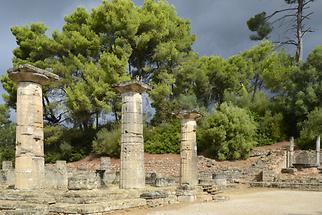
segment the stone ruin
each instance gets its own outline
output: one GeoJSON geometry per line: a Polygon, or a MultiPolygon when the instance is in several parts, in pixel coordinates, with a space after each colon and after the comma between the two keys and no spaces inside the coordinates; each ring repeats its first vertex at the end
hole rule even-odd
{"type": "Polygon", "coordinates": [[[7,161],[3,162],[0,177],[1,186],[0,195],[0,211],[9,214],[21,213],[26,214],[99,214],[118,209],[147,205],[151,206],[182,201],[192,201],[197,199],[211,200],[213,196],[204,192],[203,188],[198,188],[197,154],[196,137],[196,119],[201,115],[196,112],[185,112],[178,115],[182,120],[182,125],[180,186],[177,187],[175,179],[161,177],[154,173],[145,175],[144,164],[143,116],[142,93],[150,89],[148,85],[136,80],[125,82],[114,86],[122,97],[121,150],[121,165],[119,173],[110,169],[110,158],[102,156],[100,168],[94,171],[82,169],[67,170],[66,161],[57,161],[55,165],[45,165],[44,158],[44,149],[42,87],[51,81],[59,79],[57,75],[30,65],[27,64],[8,70],[9,77],[17,83],[17,108],[16,147],[15,168],[13,168],[12,163],[7,161]]]}
{"type": "MultiPolygon", "coordinates": [[[[320,166],[320,139],[318,138],[315,152],[294,150],[294,139],[291,139],[289,148],[286,152],[280,151],[259,152],[253,151],[251,155],[258,158],[249,168],[218,168],[215,161],[197,155],[196,132],[197,127],[196,120],[200,118],[201,114],[195,111],[182,111],[177,115],[181,122],[180,168],[178,180],[160,175],[156,173],[145,173],[144,164],[143,115],[142,94],[150,89],[148,85],[136,80],[121,83],[113,87],[122,95],[121,148],[121,162],[120,171],[112,170],[110,157],[101,157],[99,168],[95,170],[81,169],[68,169],[65,161],[58,161],[54,164],[44,164],[42,86],[59,77],[49,72],[30,65],[22,65],[8,71],[9,77],[17,83],[17,120],[15,169],[10,161],[4,161],[0,173],[0,213],[11,214],[101,214],[115,210],[142,206],[155,207],[160,205],[199,200],[204,201],[227,199],[223,196],[217,196],[227,184],[247,183],[253,186],[270,186],[282,183],[284,179],[280,172],[298,165],[311,166],[320,166]],[[205,163],[205,170],[200,170],[200,164],[205,163]]],[[[322,190],[322,176],[314,180],[314,186],[311,186],[312,179],[307,179],[312,189],[322,190]]]]}
{"type": "Polygon", "coordinates": [[[320,136],[318,136],[316,142],[316,149],[315,151],[311,150],[294,150],[294,139],[292,136],[289,142],[289,146],[288,149],[285,154],[286,164],[285,168],[293,168],[295,167],[300,168],[311,167],[315,167],[319,168],[321,164],[320,157],[320,152],[321,154],[320,147],[320,136]]]}

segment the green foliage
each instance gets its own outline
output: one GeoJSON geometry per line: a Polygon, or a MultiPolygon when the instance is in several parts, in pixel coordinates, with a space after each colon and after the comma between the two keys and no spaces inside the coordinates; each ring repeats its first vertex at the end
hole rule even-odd
{"type": "Polygon", "coordinates": [[[106,129],[108,128],[103,128],[97,133],[95,138],[92,143],[93,145],[93,152],[100,155],[107,155],[114,156],[118,157],[120,153],[120,145],[121,131],[119,128],[110,130],[106,129]]]}
{"type": "Polygon", "coordinates": [[[250,37],[251,40],[260,40],[267,39],[272,30],[272,28],[271,24],[267,21],[266,16],[266,12],[261,12],[252,17],[247,21],[247,25],[250,30],[257,33],[252,35],[250,37]]]}
{"type": "Polygon", "coordinates": [[[180,124],[178,120],[174,120],[169,122],[160,124],[156,127],[146,127],[144,131],[145,151],[151,153],[179,153],[180,151],[180,124]]]}
{"type": "Polygon", "coordinates": [[[189,110],[187,111],[195,110],[199,109],[198,105],[197,98],[194,94],[186,95],[180,94],[177,99],[177,103],[179,107],[180,110],[189,110]]]}
{"type": "Polygon", "coordinates": [[[1,104],[0,107],[0,163],[4,160],[9,160],[13,161],[15,156],[15,136],[16,131],[15,128],[15,124],[11,123],[9,119],[9,110],[7,106],[1,104]]]}
{"type": "Polygon", "coordinates": [[[87,130],[85,133],[80,130],[72,128],[66,128],[59,125],[52,126],[48,125],[44,127],[45,140],[44,138],[45,148],[45,158],[46,162],[52,163],[58,160],[74,161],[79,160],[89,154],[92,150],[91,144],[91,140],[93,139],[95,134],[95,130],[87,130]]]}
{"type": "Polygon", "coordinates": [[[247,110],[223,102],[218,108],[218,109],[208,115],[201,120],[200,126],[198,129],[198,146],[200,151],[204,151],[208,154],[215,157],[220,160],[246,159],[250,151],[256,144],[255,138],[257,126],[257,124],[248,112],[247,110]]]}
{"type": "Polygon", "coordinates": [[[322,126],[321,122],[322,118],[322,109],[320,108],[315,108],[314,110],[310,112],[307,116],[307,118],[303,123],[299,123],[298,127],[301,127],[300,133],[300,137],[297,143],[298,146],[302,149],[315,149],[315,143],[317,136],[322,135],[322,126]]]}
{"type": "Polygon", "coordinates": [[[272,144],[286,139],[285,130],[284,126],[283,115],[280,113],[276,114],[272,114],[271,111],[266,111],[264,116],[259,117],[258,120],[258,129],[256,133],[257,141],[258,145],[263,145],[272,144]]]}

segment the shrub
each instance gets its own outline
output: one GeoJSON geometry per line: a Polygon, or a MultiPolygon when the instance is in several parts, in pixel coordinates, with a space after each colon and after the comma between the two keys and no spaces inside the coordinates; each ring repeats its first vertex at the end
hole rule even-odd
{"type": "Polygon", "coordinates": [[[57,160],[75,161],[83,158],[91,152],[91,143],[96,130],[92,129],[89,129],[85,131],[73,128],[66,128],[62,126],[58,125],[50,126],[46,125],[44,129],[45,139],[44,138],[45,148],[45,161],[51,163],[57,160]]]}
{"type": "Polygon", "coordinates": [[[102,128],[97,134],[95,138],[92,143],[93,145],[93,152],[97,154],[102,155],[119,156],[120,152],[120,140],[121,132],[119,128],[115,129],[109,130],[106,128],[102,128]]]}
{"type": "Polygon", "coordinates": [[[247,158],[250,151],[256,144],[255,138],[257,126],[257,124],[250,115],[247,110],[226,103],[222,103],[219,108],[202,119],[198,131],[197,129],[199,151],[203,151],[207,154],[221,160],[243,159],[247,158]]]}
{"type": "Polygon", "coordinates": [[[297,145],[302,149],[314,149],[315,147],[315,143],[317,136],[321,135],[322,137],[322,109],[318,108],[316,108],[308,114],[307,119],[302,123],[297,125],[301,128],[300,133],[300,137],[298,141],[297,140],[297,145]]]}
{"type": "Polygon", "coordinates": [[[276,142],[281,141],[286,139],[285,131],[283,121],[283,115],[280,113],[276,114],[272,114],[270,111],[266,111],[264,116],[258,118],[258,129],[256,133],[258,145],[263,145],[272,144],[276,142]]]}
{"type": "Polygon", "coordinates": [[[180,151],[180,124],[179,120],[173,120],[173,121],[165,123],[163,123],[155,127],[146,127],[144,132],[145,146],[145,151],[151,153],[179,153],[180,151]]]}

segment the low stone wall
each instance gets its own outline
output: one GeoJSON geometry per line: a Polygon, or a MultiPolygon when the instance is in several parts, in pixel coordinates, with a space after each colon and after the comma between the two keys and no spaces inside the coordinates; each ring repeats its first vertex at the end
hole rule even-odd
{"type": "MultiPolygon", "coordinates": [[[[45,173],[44,188],[48,189],[71,190],[91,190],[101,188],[108,187],[114,184],[119,184],[120,179],[120,175],[119,171],[113,170],[111,169],[110,158],[106,157],[101,157],[101,163],[100,168],[96,170],[89,170],[84,168],[76,169],[68,169],[66,165],[66,161],[58,161],[54,164],[46,164],[45,169],[45,173]]],[[[12,161],[4,161],[2,165],[2,170],[0,170],[0,183],[6,187],[14,187],[15,181],[15,171],[12,165],[12,161]]],[[[177,181],[173,178],[165,177],[154,172],[152,173],[146,173],[146,176],[145,176],[147,184],[153,186],[158,187],[162,187],[175,186],[177,181]]]]}
{"type": "Polygon", "coordinates": [[[302,167],[309,166],[316,166],[317,162],[316,151],[312,150],[298,150],[294,151],[294,161],[293,165],[296,166],[304,166],[302,167]]]}
{"type": "Polygon", "coordinates": [[[213,180],[216,178],[221,180],[226,179],[228,183],[247,183],[251,181],[272,181],[276,180],[278,176],[281,171],[285,166],[285,161],[284,152],[280,150],[273,151],[268,151],[254,154],[252,160],[248,165],[236,167],[224,167],[217,164],[213,160],[206,158],[198,158],[205,160],[199,163],[206,163],[203,171],[199,172],[199,181],[204,182],[208,180],[213,180]]]}

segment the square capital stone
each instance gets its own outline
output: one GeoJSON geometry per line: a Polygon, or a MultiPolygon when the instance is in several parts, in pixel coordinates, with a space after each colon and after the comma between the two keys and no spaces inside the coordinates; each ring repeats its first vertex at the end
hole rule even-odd
{"type": "Polygon", "coordinates": [[[146,91],[151,90],[150,86],[140,81],[136,80],[132,80],[130,81],[124,82],[117,84],[113,85],[114,88],[120,93],[133,92],[142,93],[146,91]]]}
{"type": "Polygon", "coordinates": [[[45,85],[50,83],[51,81],[60,79],[58,75],[57,75],[42,69],[36,67],[29,64],[22,64],[24,65],[20,65],[17,67],[12,68],[7,71],[10,79],[18,83],[21,82],[32,82],[37,83],[41,85],[45,85]]]}
{"type": "Polygon", "coordinates": [[[182,111],[180,111],[177,115],[178,118],[181,119],[190,119],[197,120],[201,118],[202,116],[203,115],[199,112],[195,110],[190,111],[184,110],[182,111]]]}

